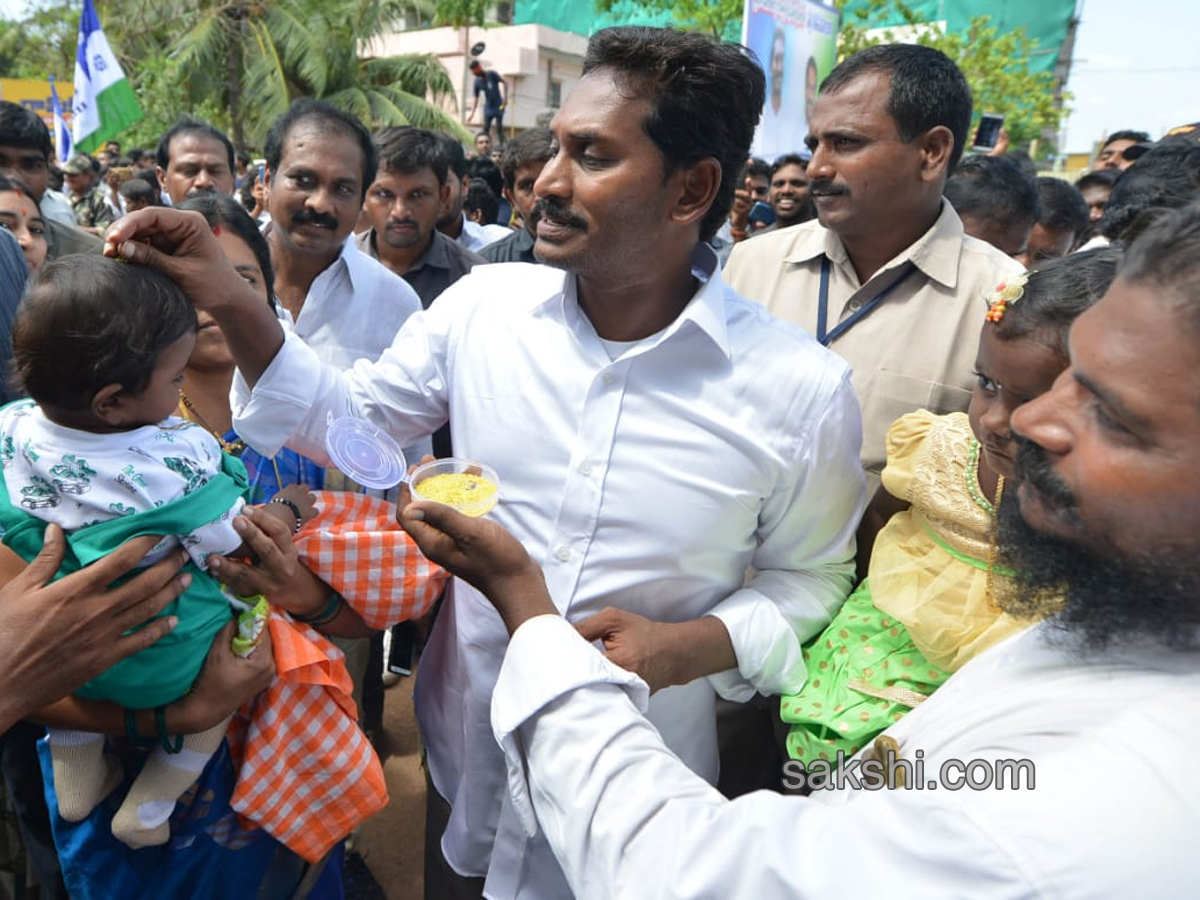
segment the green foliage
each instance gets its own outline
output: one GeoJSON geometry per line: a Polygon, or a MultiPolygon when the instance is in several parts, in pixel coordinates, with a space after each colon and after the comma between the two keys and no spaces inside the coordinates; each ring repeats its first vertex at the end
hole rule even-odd
{"type": "Polygon", "coordinates": [[[435,0],[433,21],[436,26],[448,26],[460,28],[472,25],[480,26],[484,24],[484,17],[493,4],[487,0],[435,0]]]}
{"type": "MultiPolygon", "coordinates": [[[[940,50],[956,62],[963,72],[972,90],[976,121],[982,112],[1003,113],[1010,142],[1015,147],[1057,131],[1067,111],[1065,103],[1070,101],[1070,94],[1056,95],[1054,78],[1049,72],[1032,73],[1026,63],[1039,46],[1022,31],[1000,33],[987,16],[975,17],[967,33],[944,33],[935,27],[926,26],[903,0],[868,0],[867,5],[857,5],[852,12],[844,12],[838,39],[839,61],[868,46],[898,40],[911,41],[940,50]],[[879,21],[882,16],[898,18],[906,24],[868,34],[868,21],[879,21]]],[[[847,0],[837,0],[840,8],[847,0]]]]}
{"type": "Polygon", "coordinates": [[[603,13],[610,13],[632,5],[650,13],[670,14],[672,24],[682,29],[703,32],[719,38],[740,34],[740,25],[743,13],[743,0],[639,0],[632,4],[625,0],[594,0],[596,11],[603,13]]]}
{"type": "MultiPolygon", "coordinates": [[[[440,106],[454,87],[437,59],[427,56],[373,57],[366,52],[373,39],[403,28],[406,20],[428,21],[434,13],[432,0],[157,0],[152,4],[96,0],[97,11],[107,36],[137,94],[147,118],[121,136],[126,145],[154,146],[158,136],[184,112],[204,118],[229,133],[239,147],[260,147],[270,122],[299,96],[319,97],[361,116],[370,128],[406,124],[441,129],[467,139],[468,133],[440,106]]],[[[0,75],[41,78],[52,73],[62,82],[72,81],[79,14],[77,0],[42,0],[41,6],[18,22],[0,21],[0,75]]]]}

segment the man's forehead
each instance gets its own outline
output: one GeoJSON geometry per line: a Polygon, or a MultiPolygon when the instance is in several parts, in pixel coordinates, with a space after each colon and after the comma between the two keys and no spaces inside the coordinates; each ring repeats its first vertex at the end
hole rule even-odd
{"type": "Polygon", "coordinates": [[[206,134],[195,132],[184,132],[173,137],[167,149],[168,163],[187,157],[214,156],[223,162],[227,162],[227,149],[222,142],[216,138],[206,134]]]}
{"type": "Polygon", "coordinates": [[[1068,344],[1072,368],[1077,378],[1102,388],[1145,418],[1167,421],[1183,417],[1186,408],[1200,413],[1195,397],[1200,393],[1200,345],[1187,313],[1179,311],[1170,300],[1163,299],[1157,285],[1133,283],[1117,278],[1103,298],[1079,316],[1070,328],[1068,344]]]}
{"type": "Polygon", "coordinates": [[[437,176],[433,169],[429,166],[423,166],[407,171],[392,169],[386,170],[382,168],[378,171],[375,184],[391,189],[400,190],[406,190],[412,187],[426,187],[431,184],[435,186],[439,184],[437,176]]]}
{"type": "Polygon", "coordinates": [[[363,149],[351,134],[322,127],[319,123],[302,121],[293,126],[283,140],[280,155],[280,166],[297,165],[315,168],[339,167],[347,170],[346,174],[361,177],[365,161],[363,149]]]}
{"type": "Polygon", "coordinates": [[[887,109],[887,104],[890,91],[890,76],[883,72],[866,71],[831,92],[821,90],[816,99],[809,131],[814,134],[850,126],[857,127],[886,126],[895,129],[895,123],[887,109]]]}
{"type": "Polygon", "coordinates": [[[590,72],[582,78],[576,88],[569,94],[560,110],[556,113],[549,126],[553,134],[560,139],[570,133],[597,133],[631,121],[641,122],[649,112],[646,100],[639,96],[632,95],[628,88],[622,86],[610,68],[600,68],[590,72]]]}

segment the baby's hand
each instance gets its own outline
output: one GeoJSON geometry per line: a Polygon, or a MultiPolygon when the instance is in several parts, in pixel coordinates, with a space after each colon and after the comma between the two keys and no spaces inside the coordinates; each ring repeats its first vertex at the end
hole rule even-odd
{"type": "Polygon", "coordinates": [[[304,524],[316,517],[315,497],[306,485],[294,484],[286,487],[276,494],[268,504],[264,504],[261,508],[284,519],[294,533],[304,524]]]}

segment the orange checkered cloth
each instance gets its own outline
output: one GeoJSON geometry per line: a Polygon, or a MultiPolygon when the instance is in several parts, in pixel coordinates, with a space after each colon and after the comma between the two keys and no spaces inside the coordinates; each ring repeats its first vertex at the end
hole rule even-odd
{"type": "MultiPolygon", "coordinates": [[[[227,734],[238,777],[230,805],[249,824],[263,829],[310,863],[319,860],[358,825],[387,805],[388,797],[381,764],[358,724],[351,682],[341,651],[314,629],[274,610],[268,623],[278,675],[269,688],[237,712],[227,734]]],[[[431,607],[449,576],[425,558],[396,523],[390,503],[359,494],[317,492],[319,514],[295,539],[302,560],[337,591],[373,627],[380,628],[421,614],[431,607]]]]}

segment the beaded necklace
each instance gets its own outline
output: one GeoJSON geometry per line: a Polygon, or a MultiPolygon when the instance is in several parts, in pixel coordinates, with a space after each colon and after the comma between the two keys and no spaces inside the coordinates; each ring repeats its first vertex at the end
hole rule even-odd
{"type": "Polygon", "coordinates": [[[969,450],[968,463],[965,473],[965,480],[968,493],[976,504],[987,513],[992,522],[990,531],[985,588],[985,597],[988,609],[998,614],[1003,611],[994,600],[993,581],[997,552],[997,533],[995,517],[995,509],[1001,504],[1005,483],[1004,476],[998,476],[995,501],[989,502],[979,486],[978,474],[981,451],[981,446],[978,440],[972,437],[969,450]]]}

